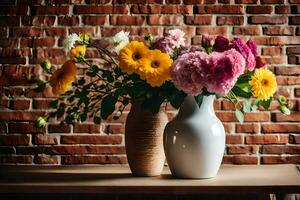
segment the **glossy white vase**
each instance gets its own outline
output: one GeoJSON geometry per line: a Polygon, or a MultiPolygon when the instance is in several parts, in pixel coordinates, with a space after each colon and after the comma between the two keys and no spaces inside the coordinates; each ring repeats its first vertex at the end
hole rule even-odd
{"type": "Polygon", "coordinates": [[[225,133],[224,126],[215,114],[213,105],[215,97],[213,94],[209,96],[204,96],[200,109],[193,96],[187,96],[181,106],[177,116],[166,125],[164,132],[164,148],[168,164],[173,176],[181,178],[193,178],[197,179],[204,178],[211,178],[216,176],[221,164],[225,147],[225,133]]]}

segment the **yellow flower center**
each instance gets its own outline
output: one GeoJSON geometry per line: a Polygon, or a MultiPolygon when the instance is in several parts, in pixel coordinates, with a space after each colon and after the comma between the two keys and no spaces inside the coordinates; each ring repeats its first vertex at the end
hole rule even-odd
{"type": "Polygon", "coordinates": [[[142,58],[142,57],[139,52],[135,52],[134,54],[133,52],[132,58],[135,62],[136,61],[142,58]]]}
{"type": "Polygon", "coordinates": [[[268,80],[264,79],[263,78],[262,83],[264,86],[268,86],[269,82],[268,80]]]}
{"type": "Polygon", "coordinates": [[[151,61],[151,67],[154,68],[158,68],[160,65],[161,64],[157,61],[153,61],[152,63],[151,61]]]}

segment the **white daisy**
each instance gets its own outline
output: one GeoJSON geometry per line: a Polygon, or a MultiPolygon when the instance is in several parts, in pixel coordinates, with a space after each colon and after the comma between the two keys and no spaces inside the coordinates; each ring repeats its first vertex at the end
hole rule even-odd
{"type": "Polygon", "coordinates": [[[67,37],[64,43],[65,48],[69,51],[72,49],[77,41],[81,40],[80,36],[75,33],[73,33],[67,37]]]}
{"type": "Polygon", "coordinates": [[[112,38],[114,50],[118,55],[119,53],[119,51],[125,46],[129,43],[129,32],[124,32],[123,30],[121,31],[114,36],[112,38]]]}

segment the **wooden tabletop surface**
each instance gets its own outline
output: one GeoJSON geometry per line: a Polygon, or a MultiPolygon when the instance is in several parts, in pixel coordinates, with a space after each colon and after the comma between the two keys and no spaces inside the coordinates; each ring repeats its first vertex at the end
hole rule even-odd
{"type": "Polygon", "coordinates": [[[295,165],[223,165],[218,173],[217,177],[210,179],[179,179],[172,177],[168,168],[165,168],[162,175],[157,177],[133,177],[130,173],[128,166],[100,166],[95,166],[0,166],[0,192],[3,193],[88,193],[111,194],[139,194],[143,193],[152,194],[189,194],[212,193],[278,193],[282,192],[287,193],[300,193],[300,173],[298,169],[295,165]]]}

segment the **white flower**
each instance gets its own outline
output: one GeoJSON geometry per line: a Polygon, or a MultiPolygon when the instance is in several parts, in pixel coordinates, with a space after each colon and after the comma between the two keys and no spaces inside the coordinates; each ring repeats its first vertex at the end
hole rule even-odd
{"type": "Polygon", "coordinates": [[[183,30],[177,29],[172,29],[174,30],[169,30],[168,32],[171,37],[172,40],[171,41],[172,45],[175,47],[179,48],[181,46],[185,46],[185,40],[184,35],[185,37],[185,32],[181,31],[183,30]]]}
{"type": "Polygon", "coordinates": [[[119,51],[125,46],[129,43],[129,32],[124,32],[123,30],[121,31],[114,36],[113,36],[112,40],[113,42],[114,50],[118,55],[119,53],[119,51]]]}
{"type": "Polygon", "coordinates": [[[67,37],[64,43],[65,48],[69,51],[73,48],[76,42],[81,40],[80,36],[75,33],[73,33],[67,37]]]}

